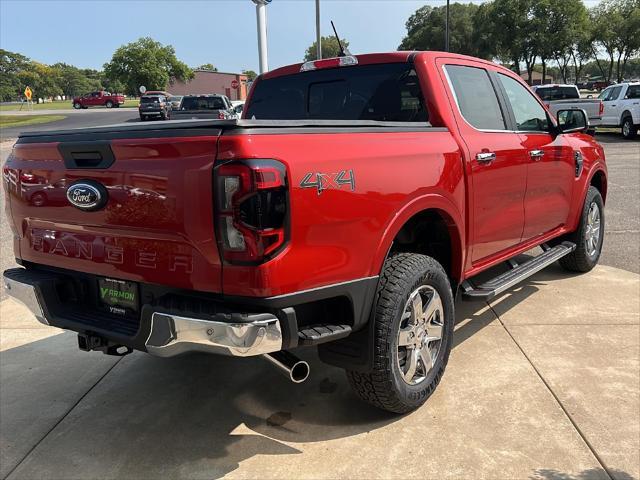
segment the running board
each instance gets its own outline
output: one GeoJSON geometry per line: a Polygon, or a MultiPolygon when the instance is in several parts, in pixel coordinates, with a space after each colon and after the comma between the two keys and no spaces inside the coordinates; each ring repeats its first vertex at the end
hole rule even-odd
{"type": "Polygon", "coordinates": [[[509,260],[510,270],[476,287],[469,280],[462,282],[463,296],[469,299],[477,299],[475,298],[489,299],[503,292],[543,269],[568,254],[574,251],[576,247],[574,243],[566,241],[552,248],[545,244],[542,245],[544,252],[522,264],[518,265],[513,259],[509,260]]]}

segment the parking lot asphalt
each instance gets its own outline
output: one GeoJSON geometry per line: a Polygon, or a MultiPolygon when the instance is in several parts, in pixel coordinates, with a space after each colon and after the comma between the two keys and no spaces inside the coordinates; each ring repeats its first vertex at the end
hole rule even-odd
{"type": "MultiPolygon", "coordinates": [[[[23,307],[6,298],[0,306],[0,478],[219,478],[435,478],[640,479],[640,292],[639,259],[640,141],[626,142],[617,135],[598,135],[606,150],[610,176],[606,215],[607,229],[601,265],[587,275],[570,275],[554,265],[490,302],[458,303],[454,347],[444,381],[424,407],[402,418],[381,412],[359,402],[349,389],[343,371],[321,364],[311,350],[299,353],[313,364],[311,378],[302,385],[291,385],[260,358],[242,359],[197,355],[164,360],[137,353],[121,358],[77,351],[75,334],[40,325],[23,307]]],[[[13,265],[10,231],[3,215],[1,229],[2,269],[13,265]]],[[[11,145],[2,144],[0,152],[4,161],[11,145]]]]}
{"type": "MultiPolygon", "coordinates": [[[[27,113],[39,115],[51,114],[58,115],[65,115],[64,119],[48,123],[19,127],[4,128],[0,129],[0,141],[5,141],[9,139],[16,138],[20,132],[47,131],[63,129],[84,128],[134,121],[139,121],[138,111],[134,108],[102,109],[94,108],[83,110],[53,110],[47,111],[43,110],[27,113]]],[[[4,115],[18,115],[23,114],[22,112],[0,112],[4,115]]]]}

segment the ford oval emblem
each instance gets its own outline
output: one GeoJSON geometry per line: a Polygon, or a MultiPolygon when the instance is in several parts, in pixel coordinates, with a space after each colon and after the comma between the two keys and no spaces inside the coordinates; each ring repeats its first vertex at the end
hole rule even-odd
{"type": "Polygon", "coordinates": [[[107,203],[108,194],[105,187],[101,184],[97,182],[89,180],[84,180],[73,183],[67,190],[66,195],[69,202],[78,209],[86,211],[93,211],[102,208],[107,203]]]}

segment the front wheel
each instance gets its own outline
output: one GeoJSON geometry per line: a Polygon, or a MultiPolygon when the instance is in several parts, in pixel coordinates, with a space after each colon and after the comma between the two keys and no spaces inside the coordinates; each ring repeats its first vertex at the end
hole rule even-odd
{"type": "Polygon", "coordinates": [[[379,408],[396,413],[406,413],[420,407],[435,390],[444,372],[451,348],[454,322],[454,305],[452,292],[447,275],[441,265],[432,258],[424,255],[407,253],[399,253],[391,256],[385,263],[378,289],[373,321],[374,332],[372,349],[374,353],[373,369],[365,373],[347,370],[347,377],[356,394],[365,401],[379,408]]]}
{"type": "Polygon", "coordinates": [[[76,102],[73,104],[73,108],[76,109],[81,109],[82,107],[82,105],[80,103],[76,102]]]}
{"type": "Polygon", "coordinates": [[[599,191],[595,187],[590,186],[587,192],[578,229],[567,238],[576,244],[576,248],[572,253],[561,258],[559,263],[567,270],[577,272],[587,272],[593,269],[598,262],[601,252],[603,244],[605,222],[603,201],[599,191]]]}
{"type": "Polygon", "coordinates": [[[638,127],[633,124],[633,120],[631,116],[628,116],[623,119],[621,130],[622,136],[626,139],[633,139],[637,135],[638,127]]]}

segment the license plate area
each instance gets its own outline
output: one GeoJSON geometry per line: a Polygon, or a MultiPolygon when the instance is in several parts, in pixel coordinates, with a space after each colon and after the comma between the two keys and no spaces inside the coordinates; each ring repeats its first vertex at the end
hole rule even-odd
{"type": "Polygon", "coordinates": [[[108,278],[98,278],[98,303],[101,309],[111,314],[123,317],[137,316],[139,311],[139,290],[138,283],[108,278]]]}

